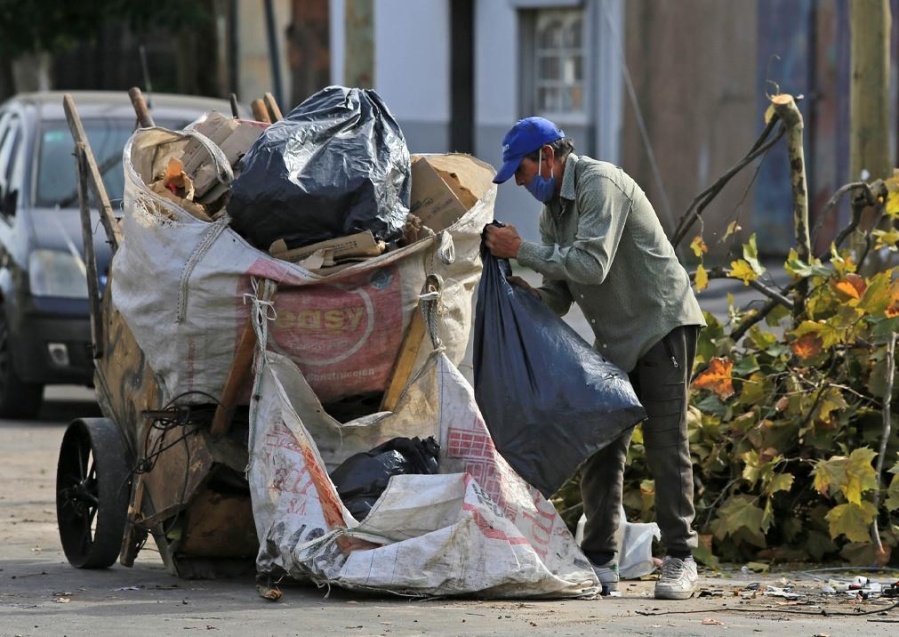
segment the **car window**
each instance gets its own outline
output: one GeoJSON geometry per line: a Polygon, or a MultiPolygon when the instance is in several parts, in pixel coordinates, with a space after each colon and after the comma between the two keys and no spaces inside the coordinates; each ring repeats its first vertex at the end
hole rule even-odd
{"type": "MultiPolygon", "coordinates": [[[[78,207],[77,172],[74,154],[74,142],[67,123],[63,121],[43,122],[39,141],[37,175],[35,187],[35,205],[41,207],[78,207]]],[[[102,176],[109,198],[114,201],[122,197],[123,185],[123,174],[121,160],[124,147],[133,130],[131,121],[106,120],[82,120],[98,169],[102,176]]]]}
{"type": "MultiPolygon", "coordinates": [[[[74,152],[74,143],[68,124],[64,121],[44,121],[42,128],[37,159],[37,178],[35,186],[35,205],[41,207],[79,207],[77,173],[74,152]]],[[[108,197],[113,204],[122,199],[124,184],[122,157],[124,148],[134,129],[134,120],[87,119],[82,121],[98,170],[101,174],[108,197]]],[[[89,188],[92,207],[98,207],[93,190],[89,188]]],[[[158,126],[171,127],[172,122],[157,122],[158,126]]]]}

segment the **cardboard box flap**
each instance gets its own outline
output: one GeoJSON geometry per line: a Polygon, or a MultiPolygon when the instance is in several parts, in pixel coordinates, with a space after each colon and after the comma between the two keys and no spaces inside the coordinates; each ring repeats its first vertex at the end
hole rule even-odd
{"type": "Polygon", "coordinates": [[[269,253],[273,256],[280,259],[295,262],[300,261],[320,251],[328,251],[335,260],[357,257],[364,257],[379,256],[385,249],[383,242],[376,241],[371,231],[367,230],[356,234],[336,238],[289,250],[282,238],[274,242],[269,249],[269,253]]]}
{"type": "Polygon", "coordinates": [[[496,173],[492,166],[470,155],[458,153],[453,154],[433,155],[423,156],[435,169],[453,190],[466,207],[469,208],[485,196],[493,185],[492,180],[496,173]]]}
{"type": "Polygon", "coordinates": [[[491,166],[469,155],[461,154],[447,154],[443,155],[412,155],[410,213],[418,217],[424,225],[436,232],[446,229],[458,221],[476,202],[484,197],[493,186],[492,181],[495,171],[491,166]]]}

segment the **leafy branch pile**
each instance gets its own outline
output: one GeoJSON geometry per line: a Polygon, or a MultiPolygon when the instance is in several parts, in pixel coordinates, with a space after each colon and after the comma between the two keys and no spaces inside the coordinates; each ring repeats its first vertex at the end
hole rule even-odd
{"type": "MultiPolygon", "coordinates": [[[[844,560],[856,565],[898,564],[892,549],[899,544],[899,432],[892,429],[892,405],[897,393],[894,357],[899,321],[899,269],[870,263],[894,256],[899,245],[899,178],[848,184],[836,192],[819,215],[822,220],[844,194],[853,193],[851,222],[836,237],[827,255],[811,256],[805,183],[801,150],[801,118],[790,96],[774,96],[764,132],[743,160],[694,200],[674,234],[675,246],[732,176],[763,154],[789,132],[797,246],[783,264],[793,282],[782,291],[766,283],[754,236],[742,247],[742,256],[724,267],[707,270],[702,262],[706,247],[700,234],[690,245],[699,263],[691,278],[700,293],[712,278],[733,278],[762,292],[768,299],[763,305],[737,309],[731,295],[728,318],[723,322],[706,313],[707,326],[700,335],[691,394],[689,436],[696,480],[696,527],[701,539],[696,557],[709,565],[726,562],[844,560]],[[861,220],[872,210],[874,215],[865,231],[861,220]],[[854,240],[851,250],[841,247],[846,239],[854,240]]],[[[623,499],[630,519],[653,519],[653,487],[638,426],[630,448],[623,499]]],[[[577,475],[555,495],[554,502],[573,529],[582,511],[577,475]]],[[[725,238],[740,230],[733,222],[725,238]]]]}
{"type": "MultiPolygon", "coordinates": [[[[885,419],[884,407],[895,394],[892,354],[899,323],[899,285],[892,267],[868,276],[861,276],[849,253],[832,248],[829,266],[816,259],[804,264],[792,252],[784,266],[794,280],[809,282],[803,315],[795,316],[780,304],[746,332],[739,344],[727,334],[727,327],[709,315],[697,349],[697,372],[692,387],[690,439],[697,477],[697,529],[706,536],[707,562],[714,556],[739,563],[756,559],[821,561],[840,557],[854,564],[887,564],[899,537],[899,438],[885,419]]],[[[748,284],[763,275],[752,240],[744,248],[744,258],[734,261],[727,275],[748,284]]],[[[728,326],[735,327],[756,318],[758,309],[738,310],[731,304],[728,326]]],[[[894,249],[893,232],[873,231],[875,249],[894,249]]],[[[634,484],[629,486],[628,504],[636,504],[634,484]]],[[[894,215],[899,212],[899,200],[886,207],[894,215]]],[[[635,458],[642,450],[633,448],[635,458]]]]}

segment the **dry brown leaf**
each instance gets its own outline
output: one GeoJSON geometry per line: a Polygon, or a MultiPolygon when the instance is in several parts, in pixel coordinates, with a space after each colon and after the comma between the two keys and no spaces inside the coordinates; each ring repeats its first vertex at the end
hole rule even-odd
{"type": "Polygon", "coordinates": [[[727,399],[735,393],[732,382],[732,374],[733,362],[726,358],[716,357],[711,360],[707,369],[697,376],[693,383],[694,387],[702,389],[707,389],[713,392],[723,399],[727,399]]]}
{"type": "Polygon", "coordinates": [[[823,340],[816,334],[810,332],[791,342],[791,349],[794,355],[803,360],[819,355],[823,347],[823,340]]]}

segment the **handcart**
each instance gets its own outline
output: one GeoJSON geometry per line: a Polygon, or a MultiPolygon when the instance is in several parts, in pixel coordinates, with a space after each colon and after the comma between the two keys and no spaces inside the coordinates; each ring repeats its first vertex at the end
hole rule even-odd
{"type": "Polygon", "coordinates": [[[415,369],[427,358],[431,344],[421,323],[417,295],[428,276],[441,275],[449,292],[441,309],[444,346],[455,364],[464,360],[471,321],[473,292],[479,275],[478,245],[481,228],[492,219],[492,172],[472,157],[456,156],[462,169],[481,173],[473,187],[478,202],[449,227],[382,256],[329,273],[311,272],[252,248],[222,221],[202,223],[147,190],[145,184],[165,153],[177,152],[186,141],[186,133],[155,128],[138,90],[131,94],[141,125],[125,149],[126,197],[122,216],[118,219],[107,198],[71,96],[64,98],[79,166],[83,239],[90,297],[96,395],[103,418],[80,418],[69,424],[62,441],[57,472],[57,513],[61,540],[68,561],[77,568],[105,568],[117,561],[130,567],[151,535],[169,572],[183,578],[217,577],[251,571],[259,546],[247,478],[253,355],[257,345],[251,325],[251,305],[243,302],[261,280],[277,288],[271,307],[278,317],[273,327],[272,346],[293,358],[323,402],[348,418],[391,408],[415,369]],[[100,222],[114,253],[106,286],[101,295],[92,248],[93,224],[86,194],[90,186],[101,203],[100,222]],[[172,293],[171,305],[153,293],[161,288],[172,293]]]}

